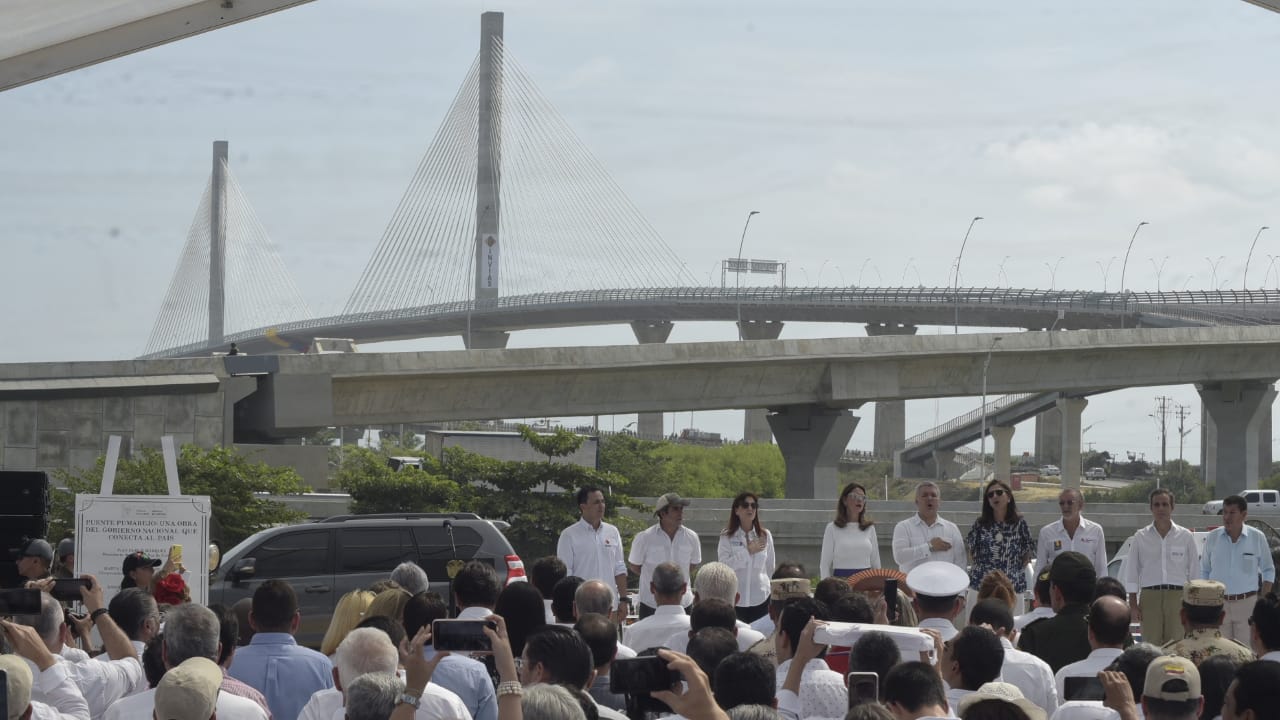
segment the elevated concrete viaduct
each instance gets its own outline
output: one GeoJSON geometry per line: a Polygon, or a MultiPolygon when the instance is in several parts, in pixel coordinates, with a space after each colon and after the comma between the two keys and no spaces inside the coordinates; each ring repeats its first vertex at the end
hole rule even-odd
{"type": "MultiPolygon", "coordinates": [[[[382,354],[282,355],[100,363],[50,363],[0,366],[0,416],[6,417],[6,440],[17,437],[35,450],[11,456],[7,445],[1,458],[5,468],[31,464],[33,456],[55,458],[40,450],[42,402],[74,403],[86,399],[153,395],[157,376],[196,376],[196,388],[183,391],[175,380],[167,392],[193,396],[180,402],[173,419],[185,425],[183,409],[192,403],[210,426],[203,434],[245,441],[295,435],[316,427],[495,418],[764,407],[787,460],[789,497],[832,497],[835,493],[833,448],[843,449],[857,421],[848,410],[871,401],[978,395],[982,384],[982,365],[990,349],[989,394],[1060,392],[1071,398],[1118,387],[1197,384],[1218,430],[1212,461],[1220,494],[1241,489],[1258,481],[1260,446],[1267,443],[1258,414],[1280,374],[1280,332],[1270,327],[1203,327],[1009,334],[993,351],[989,335],[897,336],[816,340],[792,340],[382,354]]],[[[87,425],[82,450],[94,448],[89,435],[104,437],[106,425],[87,425]]],[[[1063,428],[1079,433],[1078,419],[1063,428]]],[[[148,424],[147,439],[159,433],[148,424]]]]}

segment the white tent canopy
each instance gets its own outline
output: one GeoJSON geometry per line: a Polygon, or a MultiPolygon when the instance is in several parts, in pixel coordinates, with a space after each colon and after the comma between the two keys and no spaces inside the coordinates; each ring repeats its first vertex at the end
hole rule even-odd
{"type": "Polygon", "coordinates": [[[306,3],[312,0],[0,0],[0,91],[5,90],[110,59],[306,3]]]}

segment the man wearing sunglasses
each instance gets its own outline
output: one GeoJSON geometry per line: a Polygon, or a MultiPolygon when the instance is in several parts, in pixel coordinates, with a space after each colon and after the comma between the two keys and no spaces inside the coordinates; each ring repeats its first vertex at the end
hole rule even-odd
{"type": "Polygon", "coordinates": [[[1042,527],[1038,535],[1036,571],[1050,567],[1054,558],[1066,551],[1077,551],[1091,560],[1098,578],[1107,576],[1107,563],[1104,531],[1101,525],[1082,516],[1084,500],[1079,489],[1067,488],[1060,493],[1058,500],[1062,518],[1042,527]]]}

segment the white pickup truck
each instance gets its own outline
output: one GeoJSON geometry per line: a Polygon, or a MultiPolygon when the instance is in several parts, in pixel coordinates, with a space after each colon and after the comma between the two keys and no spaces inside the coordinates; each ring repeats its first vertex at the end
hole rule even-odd
{"type": "MultiPolygon", "coordinates": [[[[1280,491],[1274,490],[1247,490],[1240,495],[1246,500],[1249,511],[1262,510],[1280,510],[1280,491]]],[[[1223,500],[1212,500],[1202,506],[1201,514],[1212,515],[1222,515],[1223,500]]]]}

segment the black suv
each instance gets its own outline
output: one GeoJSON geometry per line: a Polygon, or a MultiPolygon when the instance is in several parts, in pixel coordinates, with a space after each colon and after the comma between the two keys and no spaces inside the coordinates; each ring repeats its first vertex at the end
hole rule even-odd
{"type": "Polygon", "coordinates": [[[211,575],[208,602],[230,606],[244,597],[251,597],[258,584],[275,578],[289,582],[297,594],[302,617],[296,639],[300,644],[319,648],[337,600],[346,593],[388,578],[391,571],[403,561],[416,561],[427,573],[433,590],[449,598],[450,563],[459,568],[462,561],[478,560],[492,565],[504,584],[526,577],[523,564],[501,531],[509,526],[503,521],[487,521],[472,513],[413,513],[334,516],[318,522],[267,529],[251,536],[229,551],[211,575]]]}

